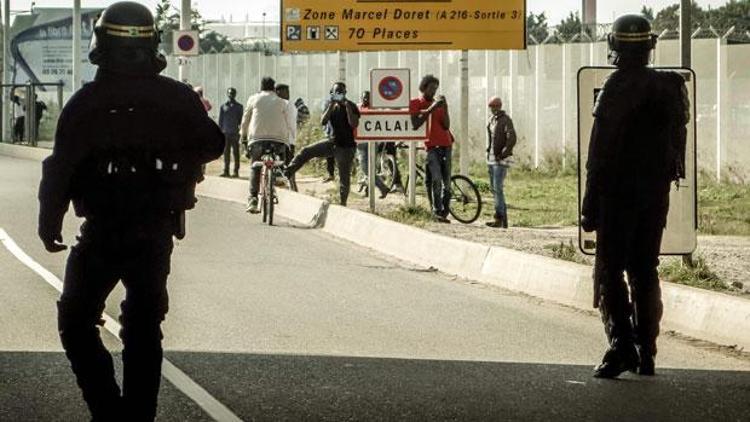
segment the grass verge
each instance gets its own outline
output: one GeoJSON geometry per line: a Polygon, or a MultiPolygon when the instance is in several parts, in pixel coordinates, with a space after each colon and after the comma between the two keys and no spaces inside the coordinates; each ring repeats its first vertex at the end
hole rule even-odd
{"type": "Polygon", "coordinates": [[[720,291],[725,291],[730,290],[728,285],[723,281],[711,270],[705,260],[703,256],[696,256],[692,267],[685,264],[680,260],[673,260],[660,266],[659,271],[660,276],[663,280],[671,282],[709,290],[720,291]]]}

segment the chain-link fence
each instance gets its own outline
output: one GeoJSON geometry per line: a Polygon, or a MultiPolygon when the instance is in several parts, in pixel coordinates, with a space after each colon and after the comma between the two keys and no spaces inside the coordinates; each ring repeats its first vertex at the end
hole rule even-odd
{"type": "MultiPolygon", "coordinates": [[[[514,120],[519,137],[518,155],[521,165],[537,167],[555,164],[573,165],[577,143],[577,72],[580,67],[606,65],[607,45],[598,35],[594,41],[586,35],[563,42],[555,35],[522,51],[470,51],[469,120],[465,122],[459,120],[460,88],[460,51],[371,52],[343,53],[350,98],[369,87],[369,70],[376,67],[406,67],[412,70],[412,96],[418,96],[418,84],[420,77],[430,72],[440,79],[442,92],[450,102],[455,134],[460,132],[460,126],[468,123],[471,158],[475,162],[483,159],[485,145],[486,99],[497,94],[504,100],[505,108],[514,120]]],[[[718,33],[710,29],[695,32],[693,42],[693,65],[698,77],[697,108],[699,168],[723,180],[746,182],[750,179],[750,44],[737,43],[745,38],[750,43],[750,34],[718,33]]],[[[287,55],[268,55],[258,52],[204,54],[191,60],[189,74],[191,83],[203,86],[205,94],[214,104],[224,102],[227,87],[238,89],[239,98],[244,99],[258,90],[260,78],[267,75],[290,85],[292,98],[303,97],[313,110],[320,108],[332,83],[339,79],[339,55],[334,53],[287,55]]],[[[654,54],[654,64],[658,66],[679,66],[680,43],[665,31],[654,54]]],[[[177,78],[177,59],[172,57],[165,74],[177,78]]]]}

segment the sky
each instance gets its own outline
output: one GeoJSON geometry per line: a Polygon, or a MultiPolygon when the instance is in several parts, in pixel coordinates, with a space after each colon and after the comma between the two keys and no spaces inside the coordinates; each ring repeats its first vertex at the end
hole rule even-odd
{"type": "MultiPolygon", "coordinates": [[[[266,19],[277,21],[279,17],[279,0],[193,0],[193,4],[206,19],[229,19],[231,14],[234,21],[243,21],[247,15],[251,21],[261,21],[263,11],[267,13],[266,19]]],[[[679,0],[599,0],[598,5],[598,22],[603,23],[612,22],[615,17],[621,14],[639,12],[643,4],[657,11],[665,7],[679,2],[679,0]]],[[[582,0],[526,0],[529,11],[535,13],[546,12],[550,25],[556,25],[572,11],[580,10],[582,0]]],[[[72,7],[72,0],[35,0],[36,7],[72,7]]],[[[31,0],[11,0],[11,11],[28,11],[32,2],[31,0]]],[[[115,2],[115,0],[82,0],[82,7],[104,7],[115,2]]],[[[698,4],[705,8],[709,6],[714,8],[725,4],[727,0],[697,0],[698,4]]],[[[153,10],[157,1],[153,0],[140,1],[153,10]]],[[[172,4],[179,7],[180,0],[172,0],[172,4]]]]}

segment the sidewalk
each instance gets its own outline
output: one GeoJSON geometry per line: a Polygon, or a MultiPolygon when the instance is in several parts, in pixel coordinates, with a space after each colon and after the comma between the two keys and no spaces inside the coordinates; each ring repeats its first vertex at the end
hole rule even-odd
{"type": "MultiPolygon", "coordinates": [[[[541,227],[533,228],[511,227],[507,230],[492,229],[485,226],[485,221],[480,220],[470,225],[461,224],[453,220],[451,224],[444,224],[430,221],[419,224],[419,227],[434,233],[458,239],[484,244],[490,246],[497,246],[558,259],[553,247],[559,248],[561,243],[568,248],[571,244],[578,250],[578,227],[541,227]]],[[[750,271],[750,238],[738,236],[711,236],[699,235],[696,255],[702,255],[712,270],[727,283],[742,283],[744,292],[735,291],[730,293],[750,295],[750,282],[748,278],[750,271]]],[[[298,192],[318,198],[337,201],[337,183],[322,183],[319,177],[298,178],[298,192]]],[[[391,194],[384,200],[376,199],[376,214],[386,217],[400,206],[406,204],[404,194],[391,194]]],[[[369,200],[356,192],[356,184],[350,196],[348,208],[369,212],[369,200]]],[[[578,255],[575,262],[593,266],[593,257],[578,255]]],[[[418,196],[416,204],[428,207],[426,198],[418,196]]],[[[681,259],[673,257],[663,257],[662,264],[681,259]]],[[[485,196],[483,207],[491,206],[491,198],[485,196]]],[[[513,225],[513,210],[511,201],[510,206],[510,224],[513,225]]]]}

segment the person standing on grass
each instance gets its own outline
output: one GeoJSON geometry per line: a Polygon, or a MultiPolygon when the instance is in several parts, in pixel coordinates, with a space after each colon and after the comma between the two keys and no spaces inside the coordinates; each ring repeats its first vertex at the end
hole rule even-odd
{"type": "Polygon", "coordinates": [[[220,177],[230,177],[229,170],[231,159],[230,155],[234,156],[234,170],[231,177],[238,178],[240,165],[239,144],[240,136],[239,131],[243,113],[243,105],[236,101],[237,92],[235,88],[231,87],[227,91],[228,101],[220,107],[219,118],[218,124],[225,136],[226,143],[224,153],[224,170],[220,177]]]}
{"type": "Polygon", "coordinates": [[[321,124],[327,127],[328,138],[319,142],[303,148],[284,170],[284,175],[289,179],[309,161],[314,158],[334,157],[339,173],[339,189],[341,205],[346,206],[350,191],[351,177],[351,169],[356,151],[356,143],[354,137],[354,131],[359,123],[360,113],[356,104],[346,98],[346,85],[342,82],[335,82],[330,91],[330,96],[321,119],[321,124]]]}
{"type": "MultiPolygon", "coordinates": [[[[366,198],[369,194],[369,142],[360,142],[357,146],[357,157],[360,164],[361,179],[360,184],[364,186],[365,196],[366,198]]],[[[364,91],[361,95],[359,107],[360,111],[365,111],[370,109],[370,99],[371,95],[370,91],[364,91]]],[[[380,198],[384,199],[390,191],[385,184],[381,177],[376,174],[375,177],[375,184],[381,193],[380,198]]]]}
{"type": "Polygon", "coordinates": [[[503,104],[500,98],[496,96],[490,99],[488,105],[491,111],[491,115],[487,127],[487,157],[490,185],[494,195],[495,211],[494,220],[485,224],[494,228],[508,228],[507,209],[504,192],[504,182],[509,166],[509,159],[513,154],[513,149],[516,143],[516,135],[512,120],[502,109],[503,104]]]}
{"type": "Polygon", "coordinates": [[[427,156],[425,184],[431,201],[433,220],[443,223],[451,223],[448,219],[451,190],[450,185],[453,137],[450,131],[450,119],[447,101],[443,95],[435,97],[439,86],[439,79],[428,73],[420,82],[419,89],[422,94],[419,98],[411,99],[409,107],[412,125],[416,130],[429,120],[429,133],[425,145],[427,156]]]}

